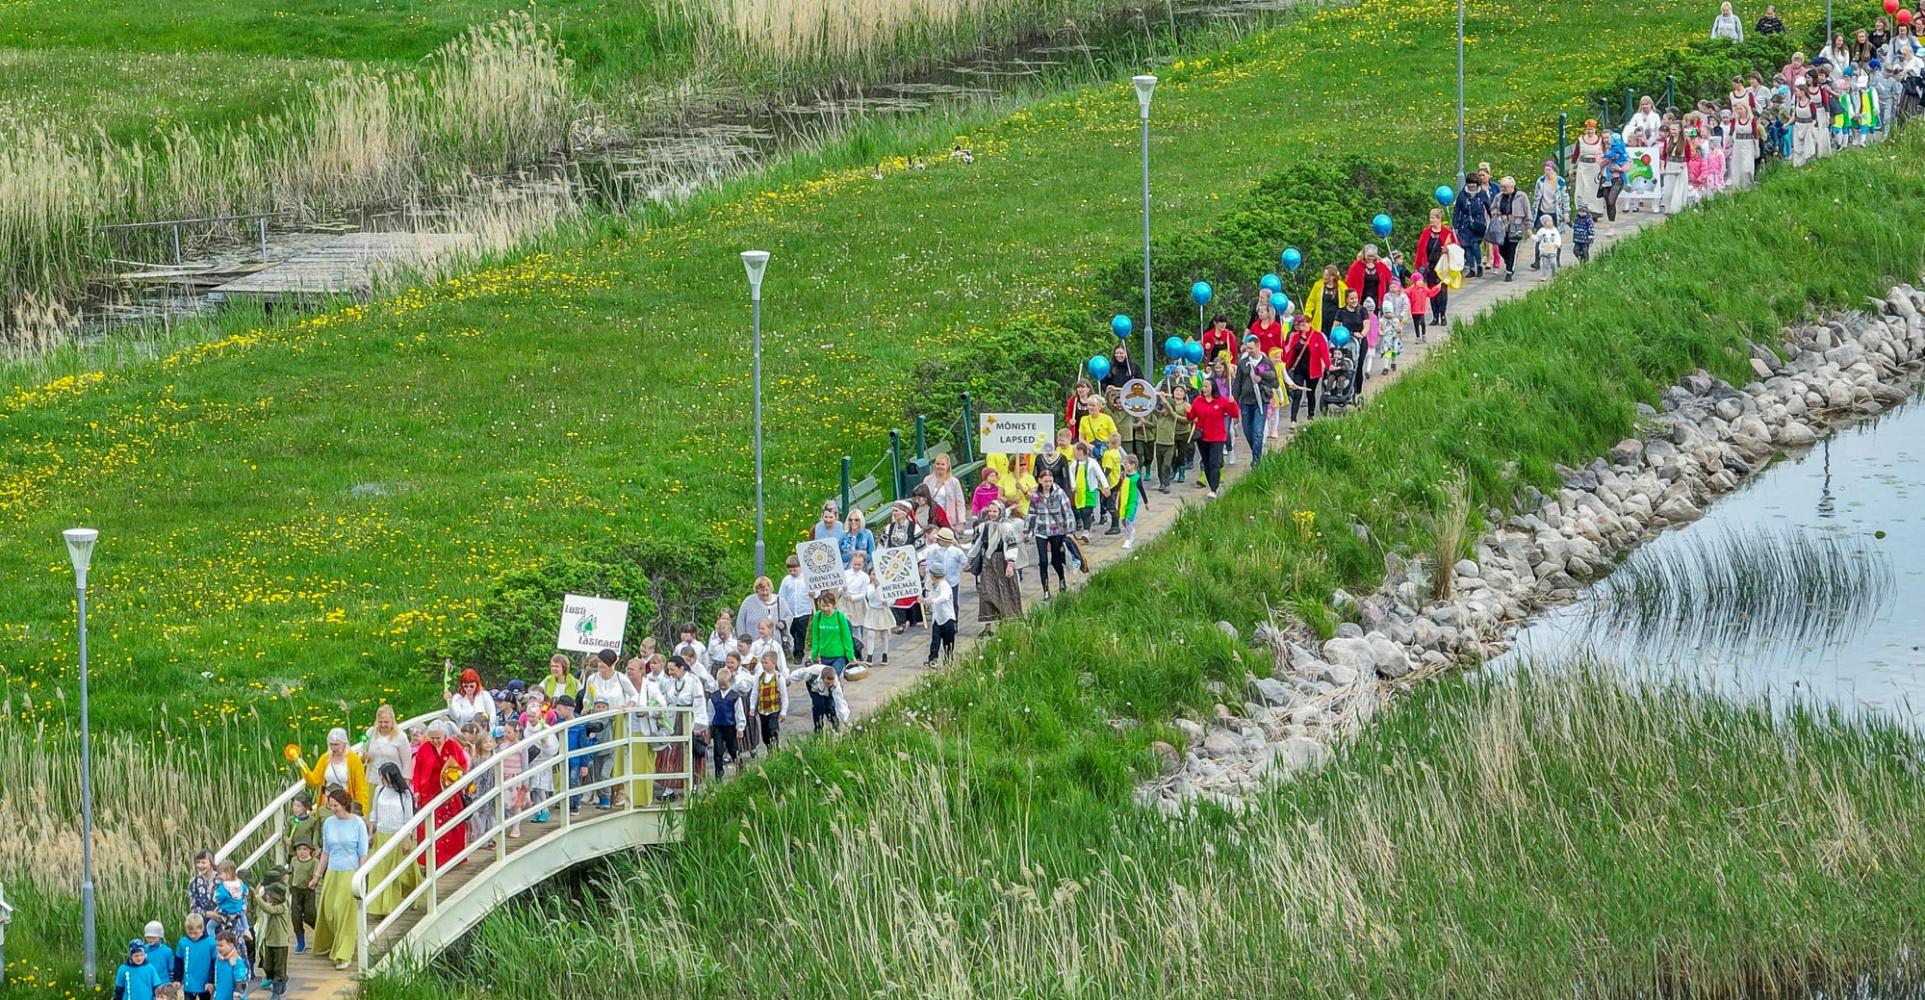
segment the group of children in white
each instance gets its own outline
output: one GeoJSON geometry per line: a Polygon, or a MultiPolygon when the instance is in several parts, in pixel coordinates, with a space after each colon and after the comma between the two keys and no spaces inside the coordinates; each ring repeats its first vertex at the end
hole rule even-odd
{"type": "MultiPolygon", "coordinates": [[[[871,530],[862,512],[827,502],[810,538],[832,541],[844,567],[839,586],[812,592],[794,555],[779,583],[760,577],[735,612],[721,611],[705,639],[685,623],[667,654],[646,637],[628,661],[606,649],[579,665],[557,653],[543,678],[486,691],[475,671],[464,671],[433,728],[400,734],[386,705],[363,746],[370,768],[339,729],[329,734],[330,756],[306,771],[308,783],[368,830],[351,849],[351,868],[388,837],[407,836],[417,798],[469,779],[467,765],[496,759],[498,748],[528,743],[486,778],[511,783],[516,814],[567,789],[631,777],[594,795],[593,808],[620,807],[624,792],[662,802],[681,794],[681,719],[691,719],[692,774],[699,782],[705,757],[716,775],[778,744],[794,686],[806,691],[813,728],[839,730],[851,720],[844,684],[889,661],[893,637],[926,627],[929,665],[953,654],[965,573],[977,578],[978,619],[987,625],[1021,613],[1020,584],[1032,545],[1045,599],[1068,583],[1066,569],[1090,570],[1082,544],[1102,522],[1130,548],[1147,488],[1166,492],[1200,465],[1196,486],[1216,496],[1223,465],[1234,462],[1238,423],[1252,463],[1299,413],[1360,402],[1365,381],[1381,368],[1395,372],[1408,335],[1420,342],[1448,321],[1449,292],[1492,269],[1512,279],[1523,243],[1533,246],[1532,268],[1557,271],[1567,239],[1578,261],[1587,261],[1600,215],[1615,221],[1619,198],[1645,168],[1655,209],[1670,212],[1726,187],[1750,184],[1760,160],[1776,155],[1792,162],[1883,136],[1901,93],[1925,72],[1925,59],[1905,24],[1893,35],[1880,24],[1877,37],[1838,38],[1810,65],[1800,55],[1770,84],[1734,79],[1727,100],[1659,114],[1648,97],[1617,133],[1588,122],[1575,145],[1572,191],[1549,160],[1529,193],[1482,164],[1457,187],[1444,186],[1409,258],[1367,244],[1344,271],[1332,264],[1293,302],[1278,275],[1265,275],[1240,336],[1220,314],[1196,336],[1171,337],[1152,408],[1123,406],[1123,394],[1144,377],[1125,345],[1091,363],[1064,406],[1064,425],[1038,455],[989,455],[974,488],[952,474],[946,456],[871,530]],[[885,601],[874,564],[879,550],[913,549],[921,592],[885,601]],[[598,749],[619,735],[644,732],[665,739],[652,763],[598,749]],[[1656,146],[1656,163],[1636,163],[1628,149],[1656,146]]],[[[197,855],[180,936],[170,943],[160,920],[148,923],[114,976],[114,1000],[230,1000],[245,996],[255,975],[275,997],[287,990],[288,955],[308,948],[308,928],[322,926],[323,824],[309,797],[301,796],[285,844],[290,861],[250,884],[231,862],[197,855]]],[[[468,829],[437,838],[491,835],[491,821],[477,814],[468,829]]],[[[318,946],[349,963],[338,934],[318,946]]],[[[1212,299],[1208,284],[1192,289],[1199,311],[1212,299]]],[[[1302,256],[1289,249],[1282,261],[1293,272],[1302,256]]],[[[1376,233],[1389,237],[1390,220],[1380,215],[1376,233]]],[[[570,794],[571,812],[590,804],[570,794]]]]}

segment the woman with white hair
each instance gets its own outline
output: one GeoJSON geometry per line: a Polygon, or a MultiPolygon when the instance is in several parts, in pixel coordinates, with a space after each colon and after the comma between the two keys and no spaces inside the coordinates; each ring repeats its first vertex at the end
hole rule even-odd
{"type": "MultiPolygon", "coordinates": [[[[412,786],[418,809],[424,807],[447,789],[465,783],[470,762],[460,740],[454,738],[459,730],[451,721],[437,718],[429,727],[427,739],[416,749],[412,777],[412,786]]],[[[463,806],[459,795],[451,797],[435,809],[435,862],[438,868],[445,868],[466,845],[467,823],[452,822],[463,806]]],[[[425,829],[417,835],[426,836],[425,829]]]]}
{"type": "Polygon", "coordinates": [[[1744,40],[1744,30],[1742,21],[1734,12],[1732,2],[1721,3],[1720,13],[1715,17],[1710,33],[1712,39],[1725,39],[1741,44],[1744,40]]]}
{"type": "Polygon", "coordinates": [[[1486,240],[1495,244],[1500,252],[1507,282],[1514,279],[1518,246],[1532,228],[1531,198],[1517,190],[1515,177],[1505,176],[1499,180],[1499,191],[1491,200],[1486,240]]]}
{"type": "Polygon", "coordinates": [[[299,761],[306,785],[320,798],[329,789],[340,788],[345,790],[355,805],[365,812],[369,804],[369,791],[364,763],[360,755],[349,747],[347,730],[336,726],[327,733],[328,752],[310,767],[299,761]]]}

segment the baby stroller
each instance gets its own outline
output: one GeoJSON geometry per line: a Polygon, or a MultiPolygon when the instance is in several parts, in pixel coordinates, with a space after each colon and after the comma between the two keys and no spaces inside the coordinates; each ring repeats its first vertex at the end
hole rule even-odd
{"type": "Polygon", "coordinates": [[[1360,339],[1352,338],[1351,342],[1342,347],[1334,347],[1331,353],[1331,365],[1319,384],[1321,409],[1326,410],[1350,407],[1358,401],[1359,395],[1358,375],[1360,370],[1357,352],[1360,339]]]}

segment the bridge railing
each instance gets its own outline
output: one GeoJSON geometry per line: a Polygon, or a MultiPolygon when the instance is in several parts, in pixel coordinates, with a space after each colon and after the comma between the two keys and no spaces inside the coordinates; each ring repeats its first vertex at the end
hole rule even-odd
{"type": "Polygon", "coordinates": [[[418,807],[402,830],[372,852],[355,873],[351,889],[357,905],[358,968],[368,970],[373,945],[413,908],[420,907],[424,922],[444,903],[440,880],[484,851],[493,854],[471,878],[481,880],[514,855],[566,834],[573,827],[640,812],[664,812],[680,809],[694,775],[691,743],[695,720],[692,706],[604,710],[545,727],[471,765],[458,781],[418,807]],[[488,817],[488,829],[443,861],[435,847],[444,834],[463,828],[476,816],[488,817]],[[598,810],[578,818],[569,809],[569,799],[579,796],[585,802],[625,787],[630,791],[620,809],[598,810]],[[559,816],[553,829],[516,846],[508,831],[544,812],[559,816]],[[537,745],[547,751],[549,740],[555,742],[554,756],[509,778],[503,766],[537,745]],[[566,744],[570,728],[603,724],[602,743],[570,753],[566,744]],[[385,914],[371,914],[369,905],[412,874],[420,881],[385,914]],[[608,776],[575,781],[576,756],[586,763],[606,757],[608,776]],[[670,772],[656,769],[657,752],[679,746],[681,767],[670,772]],[[657,801],[656,783],[681,781],[683,793],[672,802],[657,801]],[[532,786],[537,774],[549,772],[552,790],[546,796],[532,786]],[[462,803],[460,810],[441,820],[435,814],[453,801],[462,803]],[[649,782],[648,802],[632,792],[639,782],[649,782]],[[524,788],[529,792],[526,804],[512,806],[524,788]],[[374,871],[386,871],[370,884],[374,871]]]}
{"type": "MultiPolygon", "coordinates": [[[[252,871],[265,858],[271,857],[275,863],[285,863],[290,803],[307,787],[305,779],[297,779],[293,784],[274,798],[232,837],[216,851],[215,861],[234,859],[241,870],[252,871]]],[[[424,726],[429,722],[446,714],[444,709],[412,717],[397,724],[397,731],[404,733],[417,726],[424,726]]],[[[357,754],[365,750],[364,739],[349,747],[357,754]]],[[[317,800],[315,808],[321,807],[317,800]]]]}

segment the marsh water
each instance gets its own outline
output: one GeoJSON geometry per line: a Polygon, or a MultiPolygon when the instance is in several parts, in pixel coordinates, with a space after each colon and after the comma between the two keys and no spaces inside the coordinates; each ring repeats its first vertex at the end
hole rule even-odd
{"type": "Polygon", "coordinates": [[[1877,417],[1837,430],[1804,453],[1781,458],[1733,492],[1710,503],[1702,520],[1653,538],[1572,604],[1552,610],[1519,630],[1510,651],[1488,662],[1486,670],[1501,672],[1531,660],[1550,662],[1582,655],[1622,663],[1648,676],[1685,676],[1732,696],[1836,705],[1850,714],[1875,711],[1918,727],[1925,709],[1925,535],[1925,400],[1917,396],[1877,417]],[[1699,565],[1709,559],[1731,559],[1739,568],[1699,565]]]}

